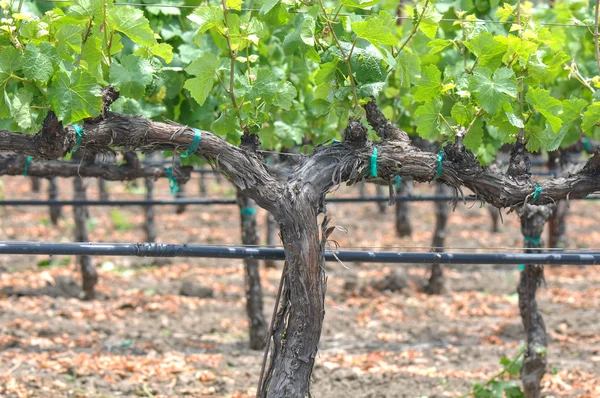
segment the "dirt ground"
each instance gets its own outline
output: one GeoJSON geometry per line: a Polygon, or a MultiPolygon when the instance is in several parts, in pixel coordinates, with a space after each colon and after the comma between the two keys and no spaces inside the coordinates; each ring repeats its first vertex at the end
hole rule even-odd
{"type": "MultiPolygon", "coordinates": [[[[20,296],[14,292],[64,284],[75,292],[80,279],[74,257],[1,256],[0,264],[0,348],[0,397],[19,397],[251,397],[255,392],[263,352],[249,350],[241,260],[180,259],[94,258],[99,271],[99,299],[88,303],[71,297],[20,296]],[[182,282],[189,281],[214,289],[214,297],[200,298],[179,295],[182,282]]],[[[524,341],[517,305],[518,266],[456,266],[445,270],[450,291],[441,296],[428,296],[420,292],[426,273],[426,265],[346,264],[328,263],[327,313],[311,390],[315,397],[452,397],[468,394],[473,383],[486,381],[500,370],[500,357],[514,357],[524,341]],[[394,271],[408,283],[402,291],[378,291],[372,286],[394,271]]],[[[539,303],[549,334],[549,368],[543,382],[546,397],[600,397],[600,267],[572,267],[546,268],[546,284],[539,293],[539,303]]],[[[426,251],[431,239],[435,214],[432,203],[412,203],[413,237],[396,238],[393,207],[381,214],[374,203],[328,205],[332,223],[345,227],[349,233],[336,232],[332,237],[342,248],[392,246],[426,251]]],[[[179,217],[171,206],[159,208],[157,218],[159,242],[180,243],[235,244],[240,242],[238,209],[231,206],[191,206],[179,217]]],[[[475,251],[467,248],[501,248],[497,252],[523,247],[516,214],[505,215],[500,233],[490,234],[491,221],[487,209],[472,203],[458,206],[449,220],[447,246],[456,251],[475,251]]],[[[0,240],[72,241],[72,208],[65,207],[58,227],[50,225],[47,207],[0,207],[0,240]]],[[[90,241],[143,242],[141,208],[90,208],[90,241]]],[[[568,229],[569,248],[598,248],[600,241],[600,202],[572,201],[568,229]]],[[[20,177],[1,178],[0,198],[45,199],[45,180],[42,193],[32,193],[28,182],[20,177]]],[[[265,313],[270,318],[281,270],[263,268],[261,273],[265,298],[265,313]]],[[[140,189],[118,183],[109,183],[111,198],[142,198],[140,189]]],[[[209,197],[232,196],[233,192],[224,181],[220,186],[211,178],[209,197]]],[[[71,180],[63,180],[61,198],[71,198],[71,180]]],[[[357,188],[341,188],[335,195],[358,196],[357,188]]],[[[167,184],[160,180],[157,190],[162,198],[169,198],[167,184]]],[[[188,196],[197,197],[198,181],[189,181],[188,196]]],[[[98,198],[96,180],[90,180],[89,198],[98,198]]],[[[416,193],[433,193],[432,187],[422,183],[416,193]]],[[[262,224],[266,214],[260,209],[258,216],[262,224]]]]}

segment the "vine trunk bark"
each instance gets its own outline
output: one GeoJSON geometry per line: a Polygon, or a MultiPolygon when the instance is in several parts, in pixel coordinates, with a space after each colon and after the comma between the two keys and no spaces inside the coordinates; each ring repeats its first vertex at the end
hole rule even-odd
{"type": "MultiPolygon", "coordinates": [[[[90,256],[78,256],[81,271],[84,295],[84,299],[91,300],[95,298],[95,286],[98,280],[97,272],[90,256]]],[[[84,242],[89,241],[87,228],[86,224],[88,211],[86,206],[74,206],[75,236],[75,242],[84,242]]],[[[83,178],[75,177],[74,180],[74,200],[86,200],[86,182],[83,178]]]]}
{"type": "MultiPolygon", "coordinates": [[[[382,201],[378,201],[377,203],[377,207],[380,214],[385,214],[387,206],[387,203],[382,201]]],[[[381,185],[377,184],[376,185],[376,197],[380,197],[384,195],[383,187],[381,185]]]]}
{"type": "MultiPolygon", "coordinates": [[[[49,200],[58,200],[59,198],[58,180],[56,177],[49,179],[48,192],[48,196],[49,200]]],[[[61,215],[62,211],[61,206],[49,205],[49,211],[50,219],[53,225],[56,226],[61,215]]]]}
{"type": "MultiPolygon", "coordinates": [[[[185,199],[186,197],[186,184],[179,184],[179,189],[176,193],[175,198],[178,199],[185,199]]],[[[185,204],[177,204],[175,208],[175,213],[178,214],[183,214],[185,211],[187,207],[185,204]]]]}
{"type": "Polygon", "coordinates": [[[33,193],[39,193],[41,188],[41,182],[40,178],[36,177],[31,177],[31,188],[33,193]]]}
{"type": "MultiPolygon", "coordinates": [[[[259,260],[249,258],[244,260],[245,270],[246,307],[250,325],[249,332],[250,348],[258,350],[265,348],[268,327],[263,310],[263,297],[259,269],[259,260]]],[[[256,207],[254,202],[238,190],[237,193],[237,200],[240,212],[242,243],[245,245],[257,245],[260,243],[258,233],[256,217],[256,207]]]]}
{"type": "MultiPolygon", "coordinates": [[[[436,218],[436,223],[432,241],[432,250],[436,252],[442,252],[444,251],[443,247],[445,243],[446,233],[446,228],[449,215],[450,207],[445,201],[436,201],[434,202],[436,218]]],[[[440,264],[431,264],[431,270],[428,282],[424,289],[427,294],[442,294],[444,290],[444,285],[443,266],[440,264]]],[[[442,183],[438,183],[436,186],[436,196],[448,195],[452,192],[449,187],[442,183]]]]}
{"type": "MultiPolygon", "coordinates": [[[[526,398],[541,398],[541,380],[545,373],[547,364],[547,336],[544,322],[536,301],[536,292],[544,280],[544,266],[539,264],[525,264],[521,273],[518,289],[519,297],[519,308],[526,335],[527,346],[524,356],[523,365],[521,371],[521,377],[526,398]]],[[[521,228],[524,238],[525,253],[540,253],[543,246],[541,235],[545,224],[553,212],[552,206],[544,206],[526,205],[522,208],[521,221],[521,228]]]]}
{"type": "Polygon", "coordinates": [[[205,170],[204,166],[200,166],[199,181],[199,191],[200,197],[205,197],[207,194],[206,173],[204,172],[205,170]]]}
{"type": "MultiPolygon", "coordinates": [[[[271,332],[272,342],[271,359],[258,396],[270,398],[303,398],[310,395],[309,387],[324,318],[324,300],[326,288],[324,249],[326,235],[321,240],[317,223],[318,207],[296,199],[288,203],[296,209],[288,209],[278,221],[281,227],[281,235],[286,253],[286,261],[283,274],[283,286],[280,303],[271,332]]],[[[322,226],[325,231],[327,218],[322,226]]]]}
{"type": "Polygon", "coordinates": [[[99,199],[102,201],[108,201],[109,199],[107,184],[106,180],[99,178],[98,181],[99,199]]]}
{"type": "MultiPolygon", "coordinates": [[[[395,201],[396,219],[396,232],[398,237],[411,236],[412,232],[412,226],[410,220],[410,202],[406,201],[395,201]]],[[[399,196],[410,196],[412,193],[413,181],[402,180],[396,190],[396,194],[399,196]]]]}
{"type": "MultiPolygon", "coordinates": [[[[144,223],[144,229],[146,236],[146,242],[155,242],[157,237],[155,219],[155,206],[151,205],[145,205],[144,208],[144,216],[145,214],[144,223]]],[[[145,198],[147,201],[151,201],[154,199],[154,195],[155,181],[150,178],[144,179],[145,183],[146,193],[145,198]]]]}

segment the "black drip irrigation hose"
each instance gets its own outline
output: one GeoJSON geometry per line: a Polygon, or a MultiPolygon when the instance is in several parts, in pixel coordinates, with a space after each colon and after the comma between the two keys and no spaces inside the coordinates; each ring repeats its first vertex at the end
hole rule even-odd
{"type": "MultiPolygon", "coordinates": [[[[148,200],[112,200],[108,201],[94,200],[6,200],[0,201],[0,207],[7,206],[150,206],[173,205],[237,205],[236,199],[227,199],[223,198],[219,199],[201,198],[184,198],[182,199],[148,200]]],[[[445,196],[427,195],[420,195],[418,196],[396,196],[394,200],[403,202],[455,201],[462,202],[463,198],[449,195],[445,196]]],[[[326,199],[326,203],[353,203],[376,202],[389,202],[388,196],[374,196],[372,197],[346,197],[326,199]]],[[[582,198],[573,198],[569,200],[600,200],[600,195],[595,195],[582,198]]],[[[464,201],[477,201],[480,200],[472,196],[464,197],[464,201]]]]}
{"type": "MultiPolygon", "coordinates": [[[[240,259],[285,260],[284,249],[270,248],[226,247],[222,246],[149,243],[80,243],[24,242],[0,242],[0,254],[41,255],[93,255],[116,256],[159,257],[186,257],[240,259]]],[[[388,252],[338,250],[325,252],[325,261],[332,261],[374,263],[426,264],[430,263],[453,264],[550,264],[593,265],[600,264],[600,252],[576,253],[521,254],[507,253],[480,253],[388,252]]]]}

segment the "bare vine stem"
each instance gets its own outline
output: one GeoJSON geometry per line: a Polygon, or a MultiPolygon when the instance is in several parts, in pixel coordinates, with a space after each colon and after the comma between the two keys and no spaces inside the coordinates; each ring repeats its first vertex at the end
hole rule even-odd
{"type": "MultiPolygon", "coordinates": [[[[359,101],[354,80],[350,63],[350,57],[354,48],[356,42],[356,38],[352,46],[352,49],[347,57],[335,33],[332,22],[330,20],[324,5],[323,0],[319,0],[320,7],[324,15],[327,24],[333,38],[341,53],[346,65],[353,94],[356,109],[359,107],[359,101]]],[[[335,15],[336,19],[339,12],[339,8],[335,15]]]]}
{"type": "MultiPolygon", "coordinates": [[[[519,81],[520,85],[519,92],[519,96],[520,116],[522,119],[524,112],[524,98],[525,94],[524,81],[524,72],[522,67],[520,67],[520,77],[519,81]]],[[[519,25],[519,36],[522,42],[522,38],[521,11],[521,0],[518,0],[517,4],[516,13],[517,24],[519,25]]],[[[518,137],[518,141],[522,141],[524,137],[524,127],[519,129],[518,137]]]]}
{"type": "Polygon", "coordinates": [[[409,43],[417,32],[423,18],[425,11],[426,11],[429,4],[429,0],[426,0],[421,13],[417,21],[406,40],[404,42],[400,47],[398,51],[398,54],[403,50],[405,46],[409,43]]]}

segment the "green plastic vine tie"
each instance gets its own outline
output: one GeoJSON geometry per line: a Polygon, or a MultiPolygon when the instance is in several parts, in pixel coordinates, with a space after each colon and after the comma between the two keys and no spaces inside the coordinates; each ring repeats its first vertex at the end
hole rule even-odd
{"type": "Polygon", "coordinates": [[[443,167],[443,163],[444,153],[443,149],[440,149],[440,151],[437,157],[438,164],[436,173],[433,179],[433,180],[437,180],[442,175],[443,167]]]}
{"type": "Polygon", "coordinates": [[[73,127],[76,133],[76,143],[71,152],[73,154],[77,152],[81,146],[83,133],[83,128],[79,125],[74,123],[73,127]]]}
{"type": "Polygon", "coordinates": [[[332,139],[331,143],[334,144],[342,142],[336,139],[332,139]]]}
{"type": "Polygon", "coordinates": [[[28,172],[28,169],[30,164],[32,160],[32,156],[27,156],[24,166],[23,176],[27,176],[28,172]]]}
{"type": "Polygon", "coordinates": [[[402,177],[400,175],[396,175],[395,177],[395,181],[394,186],[396,190],[399,190],[401,186],[402,182],[402,177]]]}
{"type": "Polygon", "coordinates": [[[173,171],[171,167],[168,167],[164,170],[166,170],[167,176],[169,182],[170,192],[173,196],[180,189],[176,179],[173,175],[173,171]]]}
{"type": "Polygon", "coordinates": [[[193,128],[195,134],[193,140],[185,152],[180,155],[181,158],[186,158],[190,156],[195,153],[199,146],[202,137],[201,132],[199,129],[193,128]]]}
{"type": "Polygon", "coordinates": [[[525,267],[525,264],[520,264],[519,269],[520,272],[524,271],[525,267]]]}
{"type": "Polygon", "coordinates": [[[524,236],[524,242],[527,243],[531,243],[535,245],[539,245],[541,237],[540,236],[534,237],[524,236]]]}
{"type": "Polygon", "coordinates": [[[377,177],[377,162],[378,150],[376,146],[373,147],[373,152],[370,159],[370,176],[373,177],[377,177]]]}
{"type": "Polygon", "coordinates": [[[248,216],[256,214],[256,212],[255,208],[251,207],[240,208],[240,214],[243,216],[248,216]]]}
{"type": "Polygon", "coordinates": [[[536,187],[532,197],[534,201],[536,201],[539,195],[542,191],[542,187],[536,184],[536,187]]]}
{"type": "Polygon", "coordinates": [[[592,146],[587,138],[584,137],[582,141],[584,147],[587,152],[592,152],[593,150],[592,146]]]}

